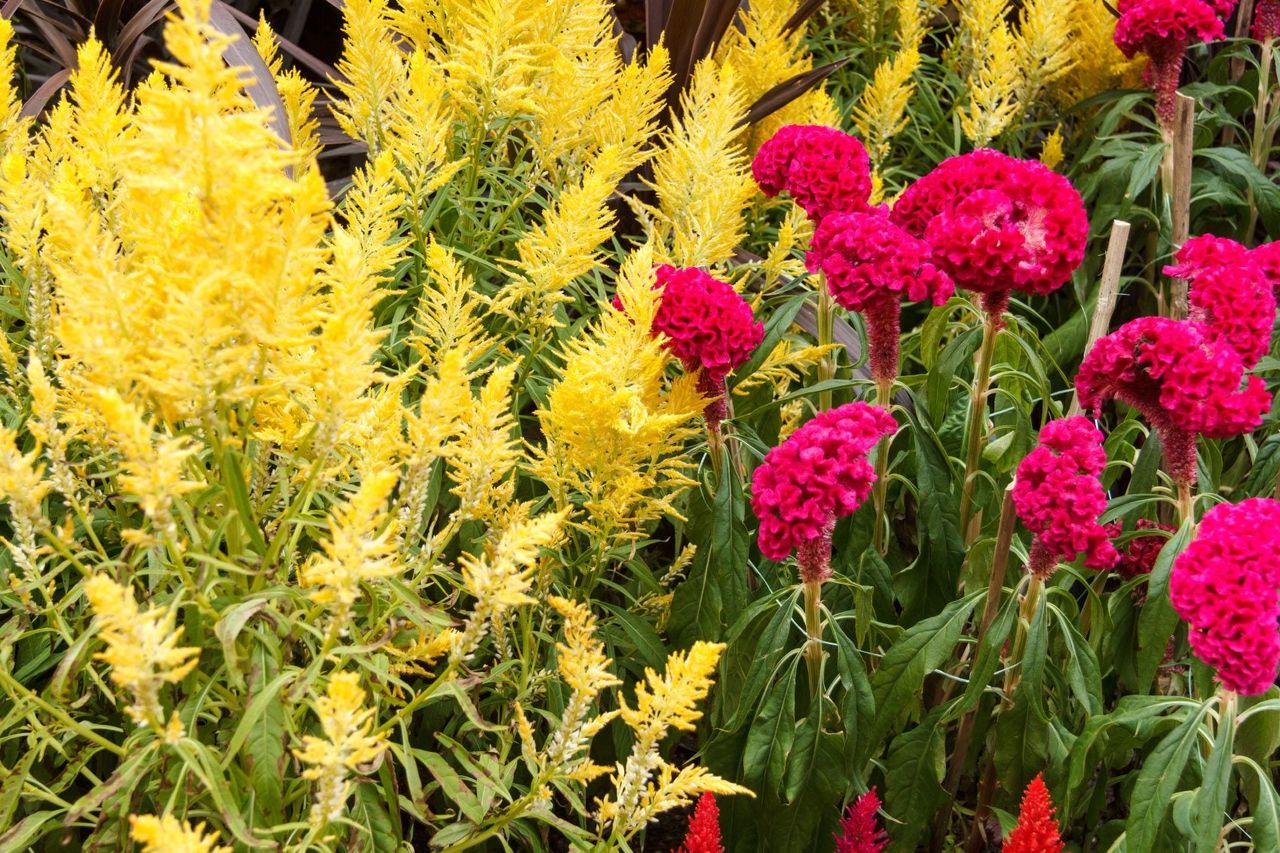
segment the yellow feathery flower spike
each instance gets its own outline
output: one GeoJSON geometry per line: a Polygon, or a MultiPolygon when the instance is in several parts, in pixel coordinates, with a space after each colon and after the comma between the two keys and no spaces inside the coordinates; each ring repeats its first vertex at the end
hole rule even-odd
{"type": "Polygon", "coordinates": [[[331,631],[344,631],[351,608],[360,595],[360,584],[395,575],[401,570],[395,559],[394,532],[389,523],[387,500],[398,481],[395,470],[382,470],[365,476],[355,494],[347,501],[334,508],[329,517],[329,538],[322,543],[322,553],[315,554],[300,571],[300,584],[318,588],[310,594],[313,600],[330,607],[332,618],[331,631]]]}
{"type": "Polygon", "coordinates": [[[1073,61],[1071,66],[1052,87],[1058,100],[1069,105],[1111,89],[1132,87],[1136,85],[1146,61],[1141,55],[1127,60],[1113,42],[1116,20],[1103,0],[1072,0],[1067,4],[1071,29],[1069,45],[1073,61]]]}
{"type": "MultiPolygon", "coordinates": [[[[36,561],[46,548],[36,544],[36,533],[48,525],[42,510],[42,503],[52,487],[44,478],[43,468],[36,465],[40,452],[39,446],[25,455],[17,449],[16,433],[0,426],[0,501],[7,503],[11,516],[14,536],[12,540],[0,536],[0,542],[6,546],[28,585],[33,587],[38,585],[40,572],[36,561]]],[[[12,578],[10,586],[17,589],[17,578],[12,578]]],[[[23,591],[24,600],[29,591],[23,591]]]]}
{"type": "Polygon", "coordinates": [[[463,158],[449,161],[454,118],[451,102],[446,98],[447,80],[441,68],[419,49],[409,57],[406,82],[395,90],[385,119],[386,143],[399,168],[397,179],[400,189],[409,200],[413,210],[423,210],[428,197],[446,184],[466,162],[463,158]]]}
{"type": "Polygon", "coordinates": [[[21,117],[21,104],[13,84],[17,71],[17,46],[14,40],[14,31],[11,21],[4,17],[0,22],[0,77],[4,78],[0,86],[0,154],[6,154],[17,145],[24,143],[30,121],[21,117]]]}
{"type": "Polygon", "coordinates": [[[485,635],[491,623],[499,623],[506,610],[535,602],[528,594],[532,584],[532,569],[542,549],[553,546],[561,537],[561,529],[565,516],[563,512],[547,513],[531,518],[527,516],[527,507],[522,506],[520,516],[511,521],[497,537],[486,543],[483,555],[465,554],[460,558],[464,588],[476,599],[473,611],[462,631],[454,635],[450,656],[451,662],[460,663],[469,658],[485,635]]]}
{"type": "Polygon", "coordinates": [[[343,131],[353,138],[365,142],[374,155],[383,149],[386,113],[397,88],[404,85],[403,61],[399,50],[392,39],[388,16],[388,4],[383,0],[349,0],[343,4],[343,51],[336,68],[343,78],[334,82],[343,97],[335,101],[334,115],[343,131]]]}
{"type": "Polygon", "coordinates": [[[618,764],[614,775],[615,791],[613,797],[598,800],[597,820],[602,828],[609,826],[609,839],[624,841],[664,810],[687,804],[704,791],[722,794],[742,793],[753,796],[752,792],[721,778],[698,766],[677,769],[666,762],[659,753],[660,742],[671,729],[691,731],[702,713],[696,707],[706,696],[713,682],[713,673],[725,645],[698,641],[686,653],[674,652],[668,658],[666,672],[661,676],[646,667],[646,680],[636,685],[635,707],[621,698],[620,716],[635,736],[634,745],[624,764],[618,764]]]}
{"type": "Polygon", "coordinates": [[[1062,161],[1064,157],[1063,146],[1063,138],[1060,125],[1045,139],[1039,159],[1046,166],[1051,169],[1055,169],[1062,161]]]}
{"type": "Polygon", "coordinates": [[[232,847],[218,845],[219,837],[213,830],[206,836],[204,822],[192,828],[187,822],[179,820],[169,815],[157,816],[130,815],[130,837],[141,846],[143,853],[231,853],[232,847]]]}
{"type": "Polygon", "coordinates": [[[358,674],[336,673],[330,678],[325,696],[316,700],[316,714],[320,721],[323,737],[309,735],[302,738],[302,749],[294,751],[295,756],[307,766],[302,777],[316,782],[315,800],[309,817],[313,825],[319,826],[341,817],[350,791],[350,773],[378,758],[386,747],[385,735],[372,733],[374,710],[365,706],[365,691],[360,687],[358,674]]]}
{"type": "Polygon", "coordinates": [[[538,414],[546,445],[533,449],[532,472],[546,483],[559,506],[581,503],[586,515],[582,523],[600,549],[609,548],[614,538],[631,538],[633,526],[675,512],[671,503],[692,483],[686,473],[689,464],[679,454],[685,440],[698,433],[697,419],[704,401],[698,396],[693,377],[681,376],[664,394],[661,384],[671,357],[649,333],[659,295],[653,288],[653,253],[648,244],[627,259],[619,276],[618,291],[624,312],[606,306],[592,328],[564,345],[565,365],[538,414]]]}
{"type": "Polygon", "coordinates": [[[650,237],[660,246],[668,247],[663,258],[678,266],[710,266],[727,260],[745,233],[744,211],[756,190],[750,176],[748,159],[737,125],[745,113],[746,103],[731,67],[718,68],[710,58],[696,66],[690,88],[682,98],[682,114],[663,137],[662,146],[653,159],[652,187],[658,197],[658,210],[645,209],[650,219],[650,237]]]}
{"type": "Polygon", "coordinates": [[[489,376],[478,397],[459,420],[456,442],[449,459],[449,471],[455,485],[451,492],[459,499],[458,518],[483,520],[493,523],[503,506],[510,502],[515,484],[508,478],[520,457],[520,447],[511,410],[510,396],[516,365],[510,364],[497,369],[489,376]]]}
{"type": "Polygon", "coordinates": [[[408,339],[426,366],[435,366],[441,358],[456,352],[462,365],[469,366],[492,344],[484,328],[482,317],[486,303],[473,278],[464,269],[451,249],[433,240],[426,245],[424,265],[428,280],[418,301],[415,319],[415,333],[408,339]]]}
{"type": "Polygon", "coordinates": [[[1070,71],[1075,59],[1071,38],[1071,5],[1057,0],[1029,0],[1022,7],[1017,37],[1017,43],[1023,79],[1017,98],[1024,109],[1032,108],[1046,88],[1070,71]]]}
{"type": "Polygon", "coordinates": [[[268,66],[280,96],[291,141],[301,164],[306,168],[318,168],[316,159],[321,147],[318,134],[319,122],[315,115],[313,106],[319,91],[295,69],[284,69],[279,53],[276,35],[265,19],[265,14],[260,12],[259,24],[254,37],[255,47],[268,66]]]}
{"type": "Polygon", "coordinates": [[[537,76],[539,69],[535,52],[530,46],[528,29],[538,17],[553,10],[541,0],[474,0],[470,2],[452,3],[445,16],[449,31],[443,54],[443,67],[447,77],[449,94],[464,115],[481,128],[489,117],[532,115],[537,112],[537,105],[532,97],[530,81],[537,76]]]}
{"type": "Polygon", "coordinates": [[[1005,20],[1006,0],[967,0],[961,8],[961,36],[965,50],[964,64],[967,69],[968,101],[958,112],[962,132],[975,147],[985,147],[1002,132],[1022,109],[1016,97],[1023,81],[1018,46],[1005,20]]]}
{"type": "Polygon", "coordinates": [[[171,741],[181,738],[183,731],[175,713],[169,723],[165,723],[159,697],[160,688],[166,683],[178,683],[197,666],[199,649],[178,646],[184,628],[175,627],[175,612],[169,608],[155,607],[140,611],[130,589],[99,573],[85,583],[85,593],[98,621],[106,650],[94,656],[111,667],[110,680],[130,693],[132,701],[125,711],[139,726],[148,725],[171,741]]]}
{"type": "Polygon", "coordinates": [[[68,444],[78,435],[75,426],[65,429],[60,425],[58,413],[59,408],[58,393],[50,383],[39,357],[33,352],[28,359],[27,372],[28,386],[30,390],[32,417],[27,423],[28,432],[43,446],[45,455],[50,464],[50,475],[52,486],[66,497],[72,497],[76,490],[75,479],[67,459],[68,444]]]}
{"type": "Polygon", "coordinates": [[[851,117],[855,127],[866,145],[874,168],[878,170],[888,156],[892,139],[904,129],[908,121],[906,108],[915,91],[913,76],[920,63],[920,48],[924,35],[923,17],[918,0],[901,0],[898,5],[899,51],[892,57],[881,62],[853,108],[851,117]]]}
{"type": "Polygon", "coordinates": [[[627,172],[648,160],[651,153],[649,145],[659,126],[658,119],[665,106],[664,95],[672,79],[669,69],[669,55],[664,45],[658,44],[647,53],[644,62],[633,61],[615,76],[606,99],[602,100],[584,124],[584,137],[591,142],[590,151],[595,154],[609,146],[616,146],[622,154],[623,167],[627,172]]]}

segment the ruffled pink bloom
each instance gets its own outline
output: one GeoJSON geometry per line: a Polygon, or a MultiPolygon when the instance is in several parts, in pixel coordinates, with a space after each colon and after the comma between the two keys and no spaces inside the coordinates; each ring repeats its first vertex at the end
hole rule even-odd
{"type": "Polygon", "coordinates": [[[859,212],[868,210],[871,181],[869,158],[862,144],[856,137],[826,126],[790,125],[781,128],[760,147],[752,163],[753,176],[763,192],[772,197],[785,190],[815,223],[834,212],[859,212]]]}
{"type": "Polygon", "coordinates": [[[910,234],[931,244],[934,263],[951,276],[956,286],[981,294],[986,311],[998,316],[1003,312],[1013,289],[1043,296],[1064,285],[1083,258],[1088,235],[1088,220],[1081,197],[1069,181],[1038,162],[1016,159],[990,149],[983,149],[948,159],[906,189],[891,211],[892,220],[910,234]]]}
{"type": "Polygon", "coordinates": [[[1274,683],[1280,658],[1280,634],[1276,631],[1280,614],[1280,501],[1256,497],[1235,505],[1219,504],[1206,513],[1191,545],[1174,560],[1169,586],[1170,600],[1177,613],[1188,623],[1190,646],[1197,657],[1217,670],[1217,678],[1224,688],[1246,695],[1264,694],[1274,683]]]}
{"type": "Polygon", "coordinates": [[[758,545],[768,559],[780,560],[800,548],[801,580],[818,582],[829,576],[830,536],[835,519],[853,513],[869,494],[877,475],[866,455],[882,437],[893,434],[898,424],[885,409],[858,401],[821,412],[789,436],[783,443],[769,451],[752,477],[752,508],[759,521],[758,545]]]}
{"type": "Polygon", "coordinates": [[[849,806],[840,821],[840,830],[838,834],[833,834],[835,842],[835,853],[881,853],[888,846],[888,838],[878,823],[877,814],[880,803],[874,786],[849,806]]]}
{"type": "MultiPolygon", "coordinates": [[[[663,292],[652,326],[652,333],[665,335],[668,350],[681,361],[686,371],[699,373],[699,391],[712,400],[705,413],[709,428],[716,429],[726,414],[725,379],[732,370],[746,362],[763,338],[763,324],[755,320],[751,307],[730,285],[696,268],[677,268],[664,265],[657,267],[655,287],[663,292]]],[[[621,302],[615,297],[614,307],[622,310],[621,302]]]]}
{"type": "Polygon", "coordinates": [[[1276,301],[1271,283],[1256,262],[1253,253],[1233,240],[1205,235],[1187,240],[1176,255],[1177,264],[1165,268],[1165,274],[1189,279],[1190,320],[1202,322],[1212,340],[1228,345],[1239,354],[1246,367],[1253,367],[1269,351],[1276,312],[1276,301]]]}
{"type": "Polygon", "coordinates": [[[1271,407],[1271,399],[1259,377],[1245,377],[1245,364],[1232,348],[1216,342],[1201,323],[1142,316],[1097,341],[1084,360],[1074,382],[1082,405],[1097,412],[1109,398],[1116,398],[1136,408],[1160,434],[1169,475],[1178,483],[1195,483],[1196,435],[1223,439],[1254,430],[1271,407]]]}
{"type": "Polygon", "coordinates": [[[1254,39],[1261,42],[1275,39],[1280,33],[1280,0],[1259,0],[1255,5],[1254,19],[1252,23],[1251,34],[1254,39]]]}
{"type": "MultiPolygon", "coordinates": [[[[1197,0],[1120,0],[1116,7],[1120,13],[1113,37],[1116,45],[1128,59],[1142,53],[1150,59],[1144,76],[1156,95],[1156,112],[1162,126],[1172,128],[1176,109],[1176,94],[1185,51],[1189,45],[1221,38],[1224,33],[1223,21],[1219,18],[1215,5],[1197,0]]],[[[1215,0],[1221,3],[1229,3],[1234,7],[1234,0],[1215,0]]]]}
{"type": "Polygon", "coordinates": [[[1146,531],[1160,531],[1170,534],[1176,530],[1171,526],[1147,519],[1140,519],[1136,525],[1136,535],[1129,539],[1120,553],[1120,560],[1115,569],[1124,578],[1129,579],[1150,573],[1161,551],[1168,540],[1167,536],[1146,531]]]}
{"type": "MultiPolygon", "coordinates": [[[[1250,257],[1259,268],[1270,283],[1274,292],[1280,293],[1280,241],[1272,241],[1258,246],[1250,251],[1250,257]]],[[[1276,4],[1280,7],[1280,1],[1276,4]]]]}
{"type": "Polygon", "coordinates": [[[1076,416],[1049,422],[1040,431],[1040,444],[1019,463],[1012,497],[1018,517],[1035,534],[1027,570],[1042,578],[1048,578],[1059,562],[1073,560],[1084,553],[1086,567],[1099,570],[1113,566],[1120,557],[1109,538],[1109,530],[1097,521],[1107,507],[1107,497],[1099,479],[1106,465],[1102,434],[1084,417],[1076,416]]]}
{"type": "Polygon", "coordinates": [[[815,231],[805,262],[810,272],[823,272],[833,299],[846,309],[862,313],[867,320],[871,373],[876,380],[891,381],[897,375],[901,304],[903,299],[943,305],[955,290],[951,278],[931,263],[931,251],[928,244],[911,236],[879,213],[838,213],[826,217],[815,231]]]}

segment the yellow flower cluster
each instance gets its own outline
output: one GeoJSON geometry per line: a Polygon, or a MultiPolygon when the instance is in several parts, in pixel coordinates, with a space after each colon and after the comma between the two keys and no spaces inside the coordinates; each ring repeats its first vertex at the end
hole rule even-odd
{"type": "Polygon", "coordinates": [[[330,677],[326,695],[316,700],[316,712],[324,737],[309,735],[302,738],[302,748],[295,751],[296,757],[307,766],[302,775],[317,784],[311,819],[314,824],[322,825],[339,817],[344,809],[350,788],[350,774],[380,757],[386,747],[385,735],[373,732],[373,710],[365,706],[365,691],[360,687],[358,674],[343,671],[330,677]]]}
{"type": "Polygon", "coordinates": [[[130,837],[142,846],[143,853],[231,853],[231,847],[219,845],[216,831],[205,835],[204,823],[193,828],[187,823],[168,815],[158,817],[149,815],[142,816],[130,815],[130,837]]]}

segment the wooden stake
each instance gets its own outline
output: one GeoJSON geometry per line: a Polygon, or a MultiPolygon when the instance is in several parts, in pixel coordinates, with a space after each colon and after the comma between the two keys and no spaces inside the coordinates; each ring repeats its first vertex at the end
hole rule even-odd
{"type": "MultiPolygon", "coordinates": [[[[1190,202],[1193,138],[1196,100],[1180,93],[1177,96],[1177,112],[1173,137],[1172,174],[1170,252],[1175,254],[1189,236],[1190,202]]],[[[1188,282],[1184,279],[1174,279],[1172,283],[1172,296],[1169,315],[1174,319],[1186,319],[1188,312],[1188,282]]]]}
{"type": "MultiPolygon", "coordinates": [[[[1115,220],[1112,225],[1097,296],[1083,353],[1087,355],[1095,342],[1107,332],[1116,304],[1127,244],[1131,226],[1129,222],[1122,220],[1115,220]]],[[[1074,394],[1067,413],[1068,416],[1080,414],[1079,394],[1074,394]]]]}

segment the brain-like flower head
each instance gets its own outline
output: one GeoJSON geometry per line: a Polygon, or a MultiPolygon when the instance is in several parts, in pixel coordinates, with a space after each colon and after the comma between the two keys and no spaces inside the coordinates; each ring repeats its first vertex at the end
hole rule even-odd
{"type": "MultiPolygon", "coordinates": [[[[1280,241],[1273,241],[1258,246],[1250,251],[1250,258],[1259,268],[1270,283],[1274,291],[1280,292],[1280,241]]],[[[1278,13],[1280,15],[1280,0],[1277,1],[1278,13]]]]}
{"type": "Polygon", "coordinates": [[[1012,497],[1019,518],[1036,536],[1032,549],[1029,571],[1047,578],[1059,561],[1069,561],[1084,553],[1086,566],[1101,570],[1113,566],[1119,557],[1106,528],[1098,523],[1098,517],[1106,510],[1107,498],[1099,478],[1106,465],[1101,433],[1086,418],[1077,416],[1048,422],[1041,430],[1039,445],[1019,463],[1012,497]]]}
{"type": "Polygon", "coordinates": [[[1271,399],[1258,376],[1245,377],[1245,364],[1233,349],[1214,340],[1202,323],[1142,316],[1097,341],[1082,363],[1075,382],[1081,405],[1096,411],[1109,398],[1116,398],[1136,408],[1160,434],[1170,475],[1180,483],[1192,483],[1195,479],[1195,439],[1197,434],[1218,438],[1232,437],[1256,428],[1270,407],[1271,399]]]}
{"type": "MultiPolygon", "coordinates": [[[[1116,7],[1120,13],[1113,37],[1116,45],[1126,57],[1131,59],[1138,54],[1145,54],[1150,61],[1145,73],[1148,84],[1156,91],[1157,113],[1165,127],[1171,126],[1174,118],[1176,92],[1184,53],[1189,45],[1223,37],[1224,27],[1215,5],[1197,0],[1120,0],[1116,7]]],[[[1234,6],[1233,0],[1215,0],[1218,4],[1234,6]]]]}
{"type": "Polygon", "coordinates": [[[1025,791],[1020,808],[1018,822],[1003,846],[1003,853],[1060,853],[1065,847],[1054,814],[1055,809],[1041,774],[1037,774],[1025,791]]]}
{"type": "Polygon", "coordinates": [[[932,263],[930,246],[924,241],[913,237],[878,213],[838,213],[826,217],[816,229],[805,261],[809,271],[823,273],[833,298],[846,309],[863,313],[867,319],[872,373],[877,379],[892,379],[897,373],[900,330],[899,321],[902,300],[929,301],[936,305],[944,304],[954,291],[954,285],[948,275],[932,263]]]}
{"type": "Polygon", "coordinates": [[[752,508],[760,523],[758,541],[761,552],[770,559],[781,560],[797,548],[820,541],[828,535],[836,518],[851,514],[866,499],[877,476],[866,455],[878,440],[897,429],[894,418],[882,408],[856,401],[820,413],[771,450],[754,473],[752,483],[752,508]]]}
{"type": "Polygon", "coordinates": [[[1136,525],[1136,533],[1127,543],[1121,553],[1119,562],[1116,566],[1117,573],[1127,579],[1150,573],[1154,567],[1156,561],[1168,538],[1155,530],[1170,534],[1176,529],[1171,526],[1147,519],[1140,519],[1136,525]]]}
{"type": "Polygon", "coordinates": [[[858,212],[867,210],[871,186],[869,158],[861,142],[855,137],[830,127],[815,125],[789,125],[783,127],[761,146],[752,163],[753,176],[764,193],[772,197],[785,190],[806,212],[812,221],[817,222],[834,212],[858,212]]]}
{"type": "Polygon", "coordinates": [[[1069,181],[1038,162],[1016,159],[989,149],[982,149],[948,159],[905,190],[891,211],[892,220],[913,236],[924,239],[932,245],[934,262],[951,276],[956,286],[981,294],[987,311],[998,315],[1004,308],[1011,290],[1043,295],[1062,287],[1082,260],[1088,236],[1088,221],[1081,197],[1069,181]]]}
{"type": "Polygon", "coordinates": [[[1251,28],[1251,36],[1256,40],[1261,41],[1274,40],[1280,33],[1280,0],[1259,0],[1255,5],[1254,19],[1251,28]]]}
{"type": "Polygon", "coordinates": [[[1271,282],[1256,261],[1255,254],[1233,240],[1205,235],[1187,240],[1176,255],[1177,264],[1165,268],[1165,274],[1189,279],[1190,319],[1201,322],[1211,340],[1228,345],[1239,354],[1246,367],[1253,367],[1269,351],[1276,312],[1276,300],[1271,282]]]}
{"type": "Polygon", "coordinates": [[[1191,648],[1200,659],[1217,670],[1217,678],[1225,688],[1246,695],[1264,694],[1274,682],[1280,658],[1280,636],[1277,632],[1277,621],[1280,617],[1280,501],[1255,497],[1235,505],[1221,504],[1206,512],[1194,542],[1175,559],[1168,587],[1173,608],[1188,623],[1191,648]]]}

